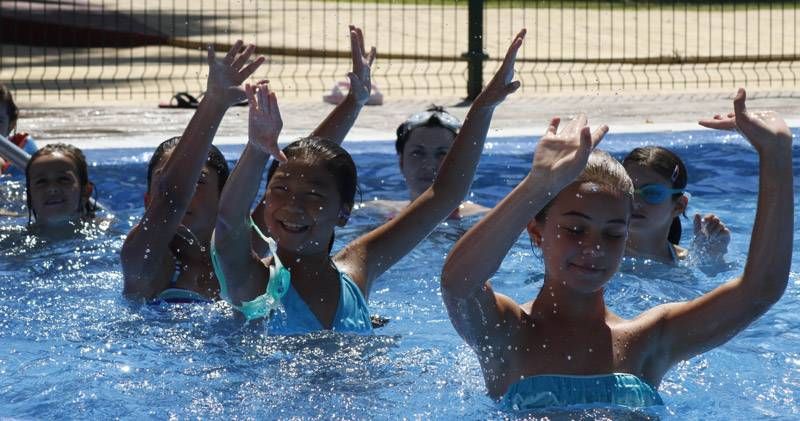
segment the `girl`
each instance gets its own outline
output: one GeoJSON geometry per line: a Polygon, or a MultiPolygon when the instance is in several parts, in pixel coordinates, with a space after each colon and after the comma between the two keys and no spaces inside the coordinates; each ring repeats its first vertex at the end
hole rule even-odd
{"type": "MultiPolygon", "coordinates": [[[[636,192],[626,251],[627,256],[648,258],[670,264],[677,264],[678,260],[687,258],[689,254],[687,249],[679,246],[682,229],[680,217],[688,206],[688,198],[685,194],[688,176],[684,163],[677,155],[668,149],[656,146],[635,148],[624,158],[623,165],[631,178],[636,192]]],[[[730,240],[730,232],[716,215],[710,214],[702,217],[697,213],[694,218],[694,241],[693,248],[698,259],[705,264],[722,263],[730,240]]]]}
{"type": "Polygon", "coordinates": [[[209,73],[206,93],[181,137],[168,140],[159,146],[148,168],[148,187],[145,196],[145,212],[140,222],[131,229],[122,247],[121,258],[124,281],[123,293],[126,297],[149,300],[159,298],[168,301],[205,301],[218,295],[218,283],[213,274],[208,253],[208,244],[214,224],[220,191],[227,176],[227,164],[220,152],[210,145],[227,108],[246,98],[240,84],[264,62],[263,56],[246,65],[255,48],[252,44],[243,50],[243,41],[237,41],[222,60],[217,59],[213,48],[209,47],[208,54],[209,73]]]}
{"type": "Polygon", "coordinates": [[[628,321],[607,309],[603,297],[605,285],[618,268],[624,251],[633,202],[633,185],[622,166],[603,152],[591,152],[606,132],[605,126],[591,135],[584,116],[576,119],[556,135],[559,120],[555,118],[537,146],[531,172],[505,199],[458,241],[445,262],[442,278],[443,298],[456,330],[478,355],[489,395],[516,409],[529,409],[544,406],[601,402],[643,407],[662,403],[656,390],[664,375],[674,364],[721,345],[754,321],[782,296],[787,283],[792,251],[793,197],[791,133],[781,118],[773,113],[748,113],[745,108],[745,92],[741,88],[734,101],[735,114],[701,122],[705,127],[740,130],[759,153],[760,171],[758,206],[749,253],[743,275],[694,300],[657,306],[628,321]],[[525,227],[542,251],[546,273],[542,289],[535,299],[522,305],[494,291],[488,280],[525,227]]]}
{"type": "Polygon", "coordinates": [[[292,143],[282,151],[276,147],[282,123],[274,93],[269,92],[266,83],[247,88],[250,99],[250,139],[223,193],[214,239],[216,254],[215,267],[221,282],[227,281],[221,292],[248,320],[268,316],[273,308],[282,307],[283,311],[269,318],[271,328],[282,333],[302,333],[324,329],[346,332],[368,333],[372,330],[366,302],[373,281],[409,252],[460,204],[469,189],[480,155],[494,108],[520,86],[518,82],[511,82],[515,57],[525,34],[524,29],[515,38],[499,71],[474,103],[433,184],[395,218],[374,230],[356,239],[335,255],[330,255],[335,227],[345,225],[353,206],[356,187],[356,168],[349,154],[334,143],[321,140],[305,139],[292,143]],[[260,260],[250,244],[250,206],[257,192],[260,176],[270,155],[276,158],[269,170],[264,218],[270,233],[277,240],[270,263],[260,260]]]}
{"type": "MultiPolygon", "coordinates": [[[[399,166],[407,186],[410,200],[376,200],[367,204],[385,210],[391,217],[407,206],[429,187],[435,177],[461,126],[461,121],[438,106],[432,106],[425,111],[414,114],[399,126],[397,130],[397,139],[395,145],[399,160],[399,166]]],[[[469,201],[464,201],[449,217],[456,219],[484,213],[489,209],[469,201]]]]}
{"type": "MultiPolygon", "coordinates": [[[[11,93],[4,84],[0,84],[0,135],[7,138],[15,145],[29,154],[33,154],[37,150],[37,146],[29,134],[22,132],[16,132],[17,121],[19,116],[19,110],[14,101],[11,93]]],[[[0,156],[0,174],[8,172],[13,168],[11,160],[8,156],[4,157],[0,156]]]]}
{"type": "MultiPolygon", "coordinates": [[[[219,297],[219,285],[211,265],[209,246],[223,187],[228,177],[229,170],[223,154],[211,144],[216,130],[228,107],[241,102],[246,96],[240,85],[264,62],[263,56],[244,66],[256,47],[251,45],[242,51],[243,42],[237,41],[223,60],[216,60],[213,49],[208,49],[209,75],[207,91],[183,135],[163,142],[156,150],[149,163],[145,199],[146,210],[142,220],[131,231],[122,247],[122,261],[125,284],[124,295],[133,298],[170,302],[203,302],[219,297]]],[[[374,48],[366,59],[355,66],[351,78],[354,87],[348,100],[336,107],[314,132],[318,135],[341,139],[355,120],[364,102],[363,97],[369,97],[369,67],[375,54],[374,48]]],[[[351,40],[351,46],[363,58],[363,37],[351,40]]],[[[351,26],[351,39],[361,35],[360,29],[351,26]]]]}
{"type": "Polygon", "coordinates": [[[93,219],[98,208],[90,198],[94,188],[88,177],[88,166],[84,155],[80,149],[69,144],[58,143],[47,145],[35,152],[25,167],[27,203],[30,229],[38,234],[57,238],[66,237],[74,234],[76,230],[83,227],[83,222],[93,219]]]}

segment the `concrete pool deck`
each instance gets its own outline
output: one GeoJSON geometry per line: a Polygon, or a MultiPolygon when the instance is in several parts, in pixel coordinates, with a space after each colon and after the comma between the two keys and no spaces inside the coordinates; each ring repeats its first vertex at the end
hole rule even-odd
{"type": "MultiPolygon", "coordinates": [[[[613,132],[642,132],[698,130],[697,119],[732,110],[733,92],[725,93],[625,95],[512,96],[496,110],[490,132],[490,137],[525,136],[540,136],[552,116],[565,117],[585,111],[591,125],[608,124],[613,132]]],[[[194,110],[165,110],[150,106],[66,107],[52,108],[42,104],[34,104],[22,109],[18,129],[32,134],[41,144],[63,141],[88,149],[125,148],[152,148],[168,137],[180,135],[191,117],[194,110]]],[[[347,141],[381,140],[394,141],[396,127],[410,115],[425,108],[433,102],[447,106],[449,111],[462,119],[469,108],[451,106],[460,102],[459,98],[386,100],[384,105],[365,107],[348,137],[347,141]]],[[[283,143],[309,134],[333,107],[319,100],[279,100],[284,122],[283,143]]],[[[749,93],[748,105],[749,109],[769,109],[779,112],[791,127],[800,127],[800,91],[784,92],[759,91],[749,93]]],[[[215,140],[215,144],[242,144],[246,142],[247,128],[247,107],[232,107],[226,115],[215,140]]]]}

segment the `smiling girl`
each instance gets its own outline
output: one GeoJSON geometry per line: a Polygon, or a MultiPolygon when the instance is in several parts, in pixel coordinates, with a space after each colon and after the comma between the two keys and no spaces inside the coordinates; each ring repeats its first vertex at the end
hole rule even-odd
{"type": "Polygon", "coordinates": [[[300,333],[329,329],[342,332],[369,333],[371,329],[367,301],[372,284],[382,274],[409,252],[461,203],[471,184],[495,107],[519,87],[519,82],[512,82],[514,61],[525,34],[524,29],[514,39],[498,72],[474,103],[433,184],[392,220],[353,241],[337,253],[331,255],[335,228],[346,224],[353,208],[357,177],[355,166],[349,154],[333,142],[311,138],[294,142],[281,151],[276,144],[282,125],[276,97],[264,83],[247,88],[250,105],[249,141],[223,192],[214,238],[215,268],[221,283],[222,295],[249,320],[269,317],[269,325],[273,332],[300,333]],[[257,193],[262,172],[270,156],[276,159],[269,168],[264,216],[267,227],[277,243],[271,246],[273,255],[263,262],[254,251],[250,239],[250,206],[257,193]]]}

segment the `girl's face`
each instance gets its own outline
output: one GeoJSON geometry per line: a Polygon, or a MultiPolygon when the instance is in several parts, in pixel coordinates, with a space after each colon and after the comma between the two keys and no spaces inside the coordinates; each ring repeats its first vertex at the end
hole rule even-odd
{"type": "MultiPolygon", "coordinates": [[[[203,241],[209,241],[215,225],[220,196],[219,185],[219,175],[216,170],[209,165],[205,165],[202,171],[190,203],[180,223],[187,228],[199,239],[203,241]]],[[[163,156],[151,179],[150,192],[159,192],[158,185],[162,177],[162,172],[172,152],[170,151],[163,156]]],[[[152,198],[148,195],[145,200],[147,207],[152,198]]]]}
{"type": "Polygon", "coordinates": [[[335,227],[345,225],[350,209],[343,204],[333,176],[318,162],[289,158],[288,162],[279,166],[267,186],[265,218],[269,231],[276,239],[280,248],[304,255],[328,253],[328,246],[335,227]]]}
{"type": "Polygon", "coordinates": [[[683,196],[674,199],[672,194],[668,194],[661,203],[650,203],[654,200],[646,201],[638,191],[645,186],[652,185],[661,188],[671,189],[672,185],[669,180],[644,166],[636,164],[629,164],[625,168],[632,180],[637,192],[634,196],[634,210],[632,215],[630,229],[632,234],[637,235],[644,234],[648,235],[668,231],[673,219],[682,213],[688,203],[687,197],[683,196]]]}
{"type": "Polygon", "coordinates": [[[429,127],[423,126],[412,130],[406,143],[400,161],[401,170],[412,197],[415,198],[431,186],[442,162],[451,147],[455,137],[454,132],[442,127],[429,127]]]}
{"type": "Polygon", "coordinates": [[[630,203],[621,193],[612,191],[592,183],[573,183],[558,195],[547,212],[544,222],[534,222],[529,226],[529,230],[543,252],[544,261],[548,277],[581,293],[592,293],[600,290],[617,270],[621,261],[625,248],[628,226],[631,214],[630,203]]]}
{"type": "Polygon", "coordinates": [[[30,167],[29,179],[31,203],[36,219],[36,223],[42,225],[49,225],[58,224],[79,219],[83,214],[89,194],[88,189],[82,188],[75,163],[63,154],[57,152],[37,157],[30,167]]]}

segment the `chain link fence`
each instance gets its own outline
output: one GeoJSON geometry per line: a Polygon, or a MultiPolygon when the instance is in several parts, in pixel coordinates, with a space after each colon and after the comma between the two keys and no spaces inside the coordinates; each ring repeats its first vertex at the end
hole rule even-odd
{"type": "MultiPolygon", "coordinates": [[[[202,93],[206,71],[204,46],[211,44],[221,51],[238,39],[255,43],[269,61],[253,77],[268,78],[283,97],[319,98],[349,71],[348,23],[364,27],[367,43],[379,49],[373,79],[386,96],[467,96],[468,6],[479,2],[459,0],[357,1],[191,0],[102,0],[34,1],[1,0],[0,5],[0,82],[7,84],[21,101],[84,103],[99,100],[134,101],[167,99],[176,92],[202,93]]],[[[797,90],[800,71],[798,1],[519,1],[484,1],[481,39],[486,56],[483,67],[484,79],[491,77],[517,29],[527,26],[529,34],[517,61],[518,76],[523,82],[523,93],[584,93],[588,92],[729,90],[743,84],[752,89],[797,90]]]]}

